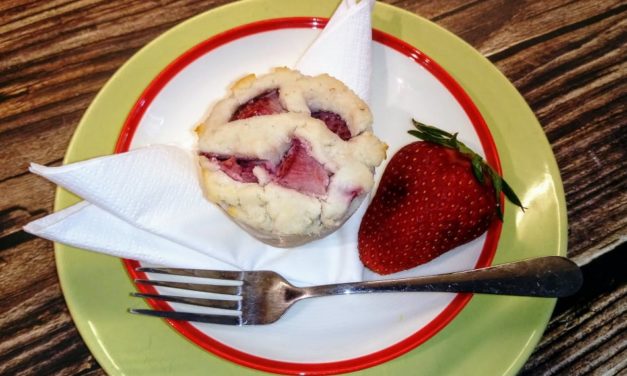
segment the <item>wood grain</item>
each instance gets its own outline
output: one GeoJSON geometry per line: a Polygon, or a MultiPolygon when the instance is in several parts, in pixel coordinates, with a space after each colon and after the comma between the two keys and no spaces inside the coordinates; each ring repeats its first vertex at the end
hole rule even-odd
{"type": "Polygon", "coordinates": [[[627,261],[627,246],[623,245],[616,252],[612,252],[591,262],[584,267],[584,279],[587,283],[576,296],[560,300],[551,321],[546,330],[543,338],[521,373],[522,375],[551,374],[581,375],[590,373],[605,374],[616,374],[627,367],[627,359],[624,355],[627,350],[627,274],[623,271],[627,261]]]}
{"type": "MultiPolygon", "coordinates": [[[[511,80],[535,112],[553,149],[564,182],[569,218],[569,254],[582,266],[586,279],[584,289],[574,297],[560,301],[542,340],[520,374],[528,375],[615,375],[627,373],[627,303],[626,258],[627,217],[625,104],[626,2],[614,0],[489,1],[436,0],[392,0],[387,2],[428,18],[466,40],[488,58],[511,80]]],[[[0,3],[0,146],[0,274],[0,375],[99,375],[104,374],[83,343],[69,316],[58,284],[51,243],[25,234],[20,228],[28,222],[51,212],[55,187],[27,172],[28,162],[58,165],[82,114],[109,77],[142,46],[177,23],[228,1],[60,0],[6,0],[0,3]]]]}
{"type": "Polygon", "coordinates": [[[616,13],[608,12],[563,34],[557,35],[549,40],[530,45],[511,56],[502,52],[488,56],[513,82],[531,106],[543,126],[554,151],[564,181],[570,225],[569,256],[584,264],[619,243],[627,225],[627,199],[625,162],[627,155],[624,146],[627,140],[621,120],[625,118],[625,78],[623,73],[626,67],[624,59],[625,49],[620,42],[625,40],[627,23],[624,17],[626,6],[615,8],[616,13]],[[611,215],[603,226],[594,226],[595,218],[611,215]]]}

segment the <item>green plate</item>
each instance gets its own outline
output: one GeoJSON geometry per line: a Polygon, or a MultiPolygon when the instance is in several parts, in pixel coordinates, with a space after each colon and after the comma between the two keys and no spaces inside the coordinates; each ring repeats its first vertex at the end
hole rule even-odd
{"type": "MultiPolygon", "coordinates": [[[[467,92],[485,119],[496,144],[505,176],[528,208],[526,212],[507,210],[494,264],[532,257],[566,254],[567,230],[565,201],[559,172],[549,145],[541,128],[525,101],[503,75],[473,48],[449,32],[426,20],[389,5],[376,4],[372,26],[414,45],[439,63],[467,92]]],[[[83,338],[100,365],[111,375],[209,374],[214,375],[245,375],[263,373],[224,360],[198,347],[160,320],[142,320],[141,324],[125,311],[127,307],[139,305],[126,294],[135,289],[119,259],[55,244],[57,266],[62,288],[72,316],[83,338]]],[[[522,366],[539,340],[551,314],[556,300],[552,299],[477,295],[451,323],[429,340],[412,351],[386,363],[357,372],[361,375],[421,374],[426,375],[515,375],[522,366]]],[[[127,115],[143,90],[159,72],[178,56],[201,41],[233,27],[264,19],[297,16],[329,17],[338,1],[251,0],[223,6],[195,17],[175,27],[149,44],[129,60],[109,81],[97,96],[83,117],[69,146],[64,164],[112,153],[127,115]]],[[[54,210],[59,210],[78,202],[77,197],[58,189],[54,210]]]]}

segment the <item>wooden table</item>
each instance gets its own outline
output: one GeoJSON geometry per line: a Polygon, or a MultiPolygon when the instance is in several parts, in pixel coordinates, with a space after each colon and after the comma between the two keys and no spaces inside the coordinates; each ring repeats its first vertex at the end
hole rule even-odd
{"type": "MultiPolygon", "coordinates": [[[[542,340],[522,371],[523,375],[556,374],[577,375],[591,373],[612,375],[627,373],[627,296],[625,244],[627,233],[626,144],[625,91],[627,3],[615,0],[533,1],[389,0],[393,4],[432,20],[466,40],[495,64],[518,88],[537,116],[553,148],[564,181],[570,226],[568,255],[584,269],[585,285],[575,297],[560,300],[542,340]]],[[[59,287],[51,243],[24,233],[21,226],[52,211],[55,187],[26,172],[29,161],[58,166],[81,116],[100,88],[130,56],[152,39],[188,17],[228,2],[223,0],[186,1],[108,0],[3,0],[0,5],[0,226],[0,375],[32,374],[87,375],[104,374],[80,337],[68,312],[59,287]]]]}

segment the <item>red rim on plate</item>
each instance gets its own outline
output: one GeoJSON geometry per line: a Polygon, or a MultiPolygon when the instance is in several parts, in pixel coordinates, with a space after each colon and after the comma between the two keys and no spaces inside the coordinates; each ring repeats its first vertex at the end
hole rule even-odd
{"type": "MultiPolygon", "coordinates": [[[[398,343],[381,350],[360,357],[325,363],[300,363],[280,361],[256,356],[225,345],[202,332],[188,322],[171,320],[166,320],[173,328],[202,348],[230,361],[249,367],[274,373],[324,375],[351,372],[370,367],[393,359],[415,348],[433,336],[448,324],[461,311],[471,298],[472,294],[457,294],[450,304],[435,318],[425,326],[398,343]]],[[[308,17],[292,17],[265,20],[243,25],[214,36],[196,45],[177,58],[158,74],[143,92],[128,115],[116,145],[115,152],[120,153],[129,149],[134,133],[146,110],[164,87],[173,77],[195,60],[221,46],[243,37],[278,29],[301,28],[322,29],[329,19],[308,17]]],[[[486,123],[475,105],[459,84],[438,64],[416,48],[397,38],[381,31],[373,29],[373,40],[399,52],[425,68],[443,84],[464,110],[473,125],[485,152],[488,163],[501,173],[501,168],[496,147],[486,123]]],[[[489,266],[495,254],[502,227],[500,221],[495,221],[488,231],[484,245],[476,267],[489,266]]],[[[145,273],[134,270],[141,265],[137,261],[125,259],[124,264],[131,278],[147,278],[145,273]]],[[[173,310],[167,302],[148,299],[148,303],[157,310],[173,310]]],[[[139,291],[147,293],[157,293],[151,285],[136,285],[139,291]]]]}

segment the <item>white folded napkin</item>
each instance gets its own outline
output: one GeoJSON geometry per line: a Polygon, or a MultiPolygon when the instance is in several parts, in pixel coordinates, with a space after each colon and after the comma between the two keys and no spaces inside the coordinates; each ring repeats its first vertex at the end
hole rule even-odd
{"type": "Polygon", "coordinates": [[[316,75],[326,73],[342,81],[360,97],[369,104],[372,65],[371,53],[372,45],[371,16],[374,0],[363,0],[359,2],[355,0],[343,0],[340,4],[324,29],[296,64],[295,68],[307,75],[316,75]]]}
{"type": "MultiPolygon", "coordinates": [[[[274,270],[296,284],[317,284],[361,280],[363,269],[357,254],[357,229],[365,207],[361,208],[341,229],[326,238],[293,249],[280,249],[263,244],[249,235],[234,223],[218,208],[203,197],[195,153],[172,146],[156,145],[122,153],[58,167],[46,167],[32,163],[31,171],[61,186],[83,198],[83,202],[30,223],[24,227],[25,231],[50,240],[111,255],[163,266],[213,269],[274,270]]],[[[370,21],[371,1],[356,2],[344,0],[328,24],[334,28],[324,30],[319,37],[334,43],[343,38],[355,38],[361,41],[347,44],[365,46],[367,40],[371,44],[370,21]],[[346,30],[366,30],[365,36],[346,30]],[[367,17],[362,9],[367,9],[367,17]]],[[[362,72],[359,80],[355,75],[355,66],[346,63],[344,71],[328,72],[346,83],[360,95],[368,96],[369,76],[362,72]]],[[[354,54],[334,49],[324,51],[324,44],[317,39],[301,59],[297,68],[307,74],[317,74],[312,70],[309,55],[329,54],[326,61],[354,54]]],[[[356,59],[370,71],[370,49],[367,47],[367,57],[356,59]]],[[[353,52],[364,54],[366,48],[353,52]]],[[[347,63],[352,58],[339,58],[347,63]]]]}
{"type": "Polygon", "coordinates": [[[49,167],[33,164],[30,170],[82,197],[86,201],[28,224],[26,231],[48,239],[117,256],[166,266],[220,269],[275,270],[290,280],[305,284],[357,280],[361,278],[362,268],[355,251],[357,223],[351,223],[352,234],[345,229],[320,241],[290,249],[275,248],[264,244],[250,236],[225,216],[223,212],[204,198],[198,178],[197,163],[193,153],[174,146],[156,145],[120,154],[98,158],[59,167],[49,167]]]}

